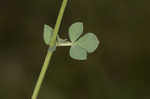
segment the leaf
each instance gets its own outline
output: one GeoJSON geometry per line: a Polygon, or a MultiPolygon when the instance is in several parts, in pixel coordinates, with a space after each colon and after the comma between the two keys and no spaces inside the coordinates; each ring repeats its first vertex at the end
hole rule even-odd
{"type": "Polygon", "coordinates": [[[77,45],[73,45],[72,47],[71,45],[70,51],[70,55],[73,59],[80,60],[86,60],[87,58],[87,51],[82,48],[81,47],[77,45]]]}
{"type": "Polygon", "coordinates": [[[44,36],[44,41],[46,45],[49,45],[52,35],[53,31],[53,28],[45,24],[44,27],[44,34],[43,38],[44,36]]]}
{"type": "Polygon", "coordinates": [[[87,50],[88,53],[91,53],[95,51],[99,44],[99,40],[97,38],[95,34],[91,33],[88,33],[86,34],[77,41],[76,42],[79,46],[86,50],[87,50]]]}
{"type": "Polygon", "coordinates": [[[83,23],[79,22],[77,22],[73,24],[69,27],[69,37],[72,42],[76,41],[80,36],[83,32],[83,23]]]}

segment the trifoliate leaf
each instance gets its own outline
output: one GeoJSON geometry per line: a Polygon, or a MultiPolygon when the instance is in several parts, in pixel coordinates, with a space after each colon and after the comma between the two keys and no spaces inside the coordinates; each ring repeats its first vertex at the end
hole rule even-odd
{"type": "Polygon", "coordinates": [[[88,33],[86,34],[77,41],[76,42],[80,47],[86,50],[87,50],[88,53],[91,53],[95,51],[99,44],[99,40],[97,38],[95,34],[91,33],[88,33]]]}
{"type": "Polygon", "coordinates": [[[71,45],[70,51],[70,55],[73,59],[80,60],[86,60],[87,58],[87,51],[82,48],[81,47],[77,45],[73,45],[72,47],[71,45]]]}
{"type": "Polygon", "coordinates": [[[81,35],[83,32],[83,23],[79,22],[77,22],[73,24],[69,27],[69,37],[72,42],[76,41],[81,35]]]}
{"type": "Polygon", "coordinates": [[[53,30],[54,29],[49,26],[45,24],[44,27],[44,41],[46,45],[49,45],[52,35],[53,31],[53,30]]]}

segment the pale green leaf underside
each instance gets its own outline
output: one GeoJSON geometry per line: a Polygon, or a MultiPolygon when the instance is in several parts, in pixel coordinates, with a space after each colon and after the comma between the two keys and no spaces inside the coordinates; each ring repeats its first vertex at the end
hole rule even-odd
{"type": "Polygon", "coordinates": [[[53,30],[54,29],[49,26],[45,24],[44,27],[44,37],[43,35],[45,44],[49,45],[52,35],[53,31],[53,30]]]}
{"type": "Polygon", "coordinates": [[[81,35],[83,32],[83,23],[81,22],[77,22],[73,24],[69,27],[69,37],[72,42],[76,41],[81,35]]]}
{"type": "Polygon", "coordinates": [[[70,55],[73,59],[80,60],[86,60],[87,58],[87,51],[82,48],[81,47],[77,45],[73,45],[70,49],[70,55]]]}
{"type": "Polygon", "coordinates": [[[91,33],[88,33],[86,34],[77,41],[76,40],[76,44],[77,44],[84,49],[89,53],[91,53],[95,51],[99,44],[99,40],[97,38],[95,34],[91,33]]]}

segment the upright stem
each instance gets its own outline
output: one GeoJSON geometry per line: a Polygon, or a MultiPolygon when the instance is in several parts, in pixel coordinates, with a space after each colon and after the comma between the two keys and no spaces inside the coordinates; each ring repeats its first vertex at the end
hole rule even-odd
{"type": "MultiPolygon", "coordinates": [[[[53,54],[53,52],[49,51],[48,51],[43,65],[38,79],[34,90],[32,95],[31,99],[37,99],[40,89],[46,73],[49,63],[51,60],[51,58],[53,54]]],[[[59,30],[62,20],[63,15],[68,2],[68,0],[63,0],[63,2],[58,16],[54,30],[54,32],[52,38],[50,42],[49,47],[53,47],[57,45],[55,45],[56,43],[56,38],[59,31],[59,30]]]]}

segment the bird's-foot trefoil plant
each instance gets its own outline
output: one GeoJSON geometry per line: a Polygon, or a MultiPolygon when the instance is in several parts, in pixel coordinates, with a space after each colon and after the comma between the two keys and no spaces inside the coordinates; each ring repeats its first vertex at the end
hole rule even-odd
{"type": "Polygon", "coordinates": [[[63,0],[63,2],[58,16],[56,24],[54,29],[48,25],[45,24],[44,27],[44,31],[43,36],[45,44],[49,46],[47,54],[43,65],[38,79],[33,92],[31,99],[37,99],[40,89],[41,86],[43,81],[49,64],[54,51],[55,51],[57,47],[62,46],[69,46],[71,47],[69,53],[71,58],[78,60],[86,60],[87,58],[87,54],[90,53],[94,52],[98,46],[99,45],[99,41],[94,33],[86,33],[85,35],[81,36],[83,33],[83,23],[81,22],[76,22],[71,25],[68,30],[69,40],[60,38],[60,36],[58,34],[62,19],[64,12],[68,2],[68,0],[63,0]]]}
{"type": "MultiPolygon", "coordinates": [[[[99,42],[95,34],[91,33],[87,33],[82,37],[80,37],[83,32],[83,23],[81,22],[77,22],[73,24],[69,27],[69,31],[68,31],[70,42],[69,40],[60,38],[59,34],[58,36],[57,34],[56,44],[54,48],[52,48],[48,49],[52,51],[56,50],[56,47],[63,46],[69,46],[71,47],[69,53],[71,58],[72,57],[73,59],[80,60],[86,60],[87,58],[87,53],[91,53],[95,51],[99,44],[99,42]]],[[[49,43],[51,40],[53,34],[53,30],[50,26],[46,25],[44,27],[44,41],[46,45],[49,45],[49,43]]]]}

